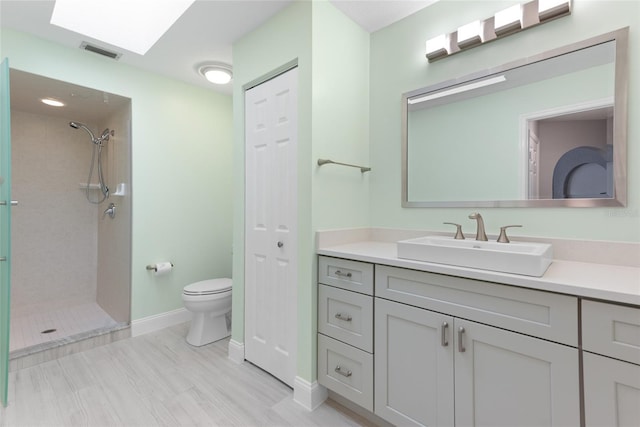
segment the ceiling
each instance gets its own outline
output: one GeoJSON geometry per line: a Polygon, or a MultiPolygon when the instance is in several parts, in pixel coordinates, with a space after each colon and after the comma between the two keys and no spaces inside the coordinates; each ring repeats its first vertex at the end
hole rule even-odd
{"type": "MultiPolygon", "coordinates": [[[[0,22],[2,26],[38,36],[69,47],[78,48],[84,40],[106,49],[122,53],[119,62],[227,94],[231,93],[231,85],[219,87],[204,80],[197,72],[198,64],[208,61],[232,64],[232,44],[244,35],[252,31],[289,4],[292,0],[197,0],[144,56],[129,52],[62,28],[49,24],[54,5],[54,0],[0,0],[0,22]]],[[[340,10],[367,31],[372,32],[391,24],[435,2],[437,0],[329,0],[340,10]]],[[[96,25],[109,25],[109,22],[97,22],[96,25]]],[[[88,51],[86,55],[96,55],[88,51]]]]}

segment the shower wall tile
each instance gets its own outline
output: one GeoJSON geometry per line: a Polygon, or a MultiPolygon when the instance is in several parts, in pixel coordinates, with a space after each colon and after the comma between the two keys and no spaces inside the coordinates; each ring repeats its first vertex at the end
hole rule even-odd
{"type": "Polygon", "coordinates": [[[79,185],[87,180],[93,147],[86,132],[69,128],[69,118],[57,118],[12,110],[12,196],[19,204],[12,212],[12,313],[16,315],[63,307],[68,304],[96,301],[97,227],[99,207],[88,202],[79,185]]]}
{"type": "Polygon", "coordinates": [[[108,314],[118,322],[125,323],[130,322],[131,304],[131,291],[130,287],[131,275],[131,169],[130,155],[131,147],[131,112],[130,104],[126,107],[121,109],[107,119],[100,129],[107,127],[114,130],[114,134],[107,143],[106,180],[112,192],[115,192],[118,183],[125,183],[127,188],[127,194],[123,196],[111,196],[109,201],[116,204],[116,218],[104,217],[99,211],[98,226],[98,253],[97,288],[97,302],[108,314]]]}

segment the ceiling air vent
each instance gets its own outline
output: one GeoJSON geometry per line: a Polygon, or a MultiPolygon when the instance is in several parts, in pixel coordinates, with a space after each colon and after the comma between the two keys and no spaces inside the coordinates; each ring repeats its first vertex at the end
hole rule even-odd
{"type": "Polygon", "coordinates": [[[95,53],[116,60],[120,58],[122,54],[120,53],[109,51],[91,44],[87,42],[83,42],[80,46],[81,49],[95,53]]]}

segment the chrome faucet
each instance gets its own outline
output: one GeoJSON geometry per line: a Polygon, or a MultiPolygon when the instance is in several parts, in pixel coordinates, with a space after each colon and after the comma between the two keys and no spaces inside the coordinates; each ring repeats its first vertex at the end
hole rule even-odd
{"type": "Polygon", "coordinates": [[[474,219],[477,221],[477,225],[476,240],[481,241],[488,241],[487,234],[486,236],[484,222],[482,217],[479,213],[475,212],[477,213],[473,213],[468,216],[469,219],[474,219]]]}

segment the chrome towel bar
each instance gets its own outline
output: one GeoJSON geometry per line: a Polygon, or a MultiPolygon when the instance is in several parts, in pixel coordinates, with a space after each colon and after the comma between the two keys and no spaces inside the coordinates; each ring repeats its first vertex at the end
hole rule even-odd
{"type": "Polygon", "coordinates": [[[371,171],[371,167],[367,167],[350,164],[338,162],[332,161],[334,160],[324,159],[318,159],[317,163],[319,167],[320,166],[327,164],[333,164],[345,166],[350,167],[359,168],[361,172],[362,173],[366,172],[371,171]]]}

